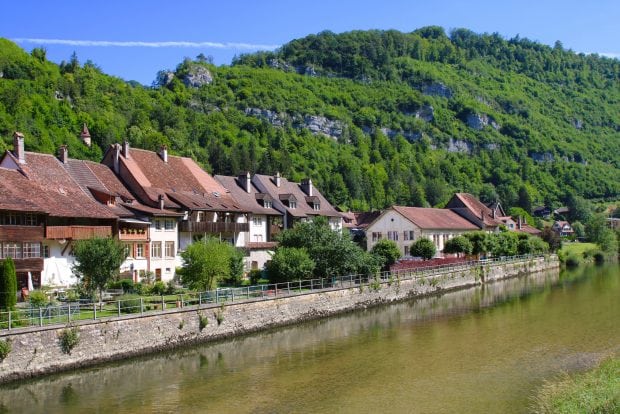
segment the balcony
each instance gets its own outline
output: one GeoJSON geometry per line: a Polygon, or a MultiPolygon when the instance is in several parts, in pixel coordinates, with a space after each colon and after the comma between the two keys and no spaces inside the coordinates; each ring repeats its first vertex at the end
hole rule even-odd
{"type": "Polygon", "coordinates": [[[82,226],[74,225],[72,226],[47,226],[45,234],[47,239],[59,239],[57,240],[66,239],[79,240],[90,239],[98,237],[103,238],[112,236],[112,230],[111,226],[82,226]]]}
{"type": "Polygon", "coordinates": [[[121,228],[119,231],[119,240],[124,241],[148,241],[148,232],[146,228],[138,228],[140,229],[132,228],[121,228]]]}
{"type": "Polygon", "coordinates": [[[44,233],[43,226],[36,226],[14,225],[0,225],[0,240],[8,240],[17,242],[30,241],[34,242],[38,241],[42,241],[44,238],[44,233]]]}
{"type": "Polygon", "coordinates": [[[232,233],[249,232],[249,223],[235,223],[213,222],[202,222],[184,221],[180,223],[179,231],[184,232],[211,233],[232,233]]]}
{"type": "Polygon", "coordinates": [[[22,258],[20,259],[14,259],[14,261],[16,272],[39,272],[43,271],[44,267],[44,258],[22,258]]]}

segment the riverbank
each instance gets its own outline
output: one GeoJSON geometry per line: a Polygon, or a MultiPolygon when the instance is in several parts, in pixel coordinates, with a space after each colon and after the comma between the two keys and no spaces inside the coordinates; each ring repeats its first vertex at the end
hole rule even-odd
{"type": "Polygon", "coordinates": [[[453,268],[422,276],[402,274],[382,281],[362,281],[296,295],[229,304],[194,306],[172,310],[156,314],[132,315],[104,321],[79,321],[74,327],[45,326],[35,330],[3,332],[0,339],[11,343],[11,350],[0,366],[0,382],[6,382],[150,353],[192,344],[220,339],[369,307],[468,287],[504,279],[559,268],[559,261],[555,255],[514,261],[481,263],[474,266],[453,268]],[[70,337],[74,337],[73,348],[64,346],[70,337]]]}
{"type": "Polygon", "coordinates": [[[582,413],[620,413],[620,358],[610,358],[588,372],[575,375],[565,374],[556,381],[547,382],[540,391],[535,401],[534,411],[542,414],[553,413],[575,414],[582,413]]]}

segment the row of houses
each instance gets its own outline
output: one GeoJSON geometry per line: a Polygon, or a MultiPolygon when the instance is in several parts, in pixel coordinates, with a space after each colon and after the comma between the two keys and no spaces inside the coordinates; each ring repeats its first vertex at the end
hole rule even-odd
{"type": "Polygon", "coordinates": [[[399,206],[393,206],[385,211],[372,214],[354,215],[345,215],[345,226],[351,228],[355,231],[363,231],[366,237],[367,249],[370,250],[380,240],[386,238],[395,242],[398,246],[403,256],[409,256],[412,242],[424,236],[434,242],[438,255],[440,256],[446,242],[450,239],[466,232],[476,231],[497,232],[503,227],[510,231],[516,231],[540,236],[541,231],[528,224],[521,218],[514,219],[506,214],[499,203],[486,205],[469,193],[456,193],[443,209],[399,206]]]}
{"type": "MultiPolygon", "coordinates": [[[[247,173],[236,177],[210,175],[190,158],[169,155],[166,146],[155,152],[132,148],[127,142],[111,145],[106,151],[101,163],[69,158],[69,148],[62,146],[56,156],[24,151],[24,134],[15,132],[13,151],[5,151],[0,161],[0,258],[11,257],[15,260],[20,287],[48,285],[68,285],[74,282],[72,249],[75,241],[97,237],[116,237],[125,245],[127,256],[120,273],[137,280],[148,272],[153,274],[157,280],[171,280],[182,261],[179,253],[195,240],[205,236],[217,237],[245,250],[245,269],[261,268],[270,257],[269,253],[275,247],[274,236],[279,232],[313,216],[326,216],[333,230],[342,230],[342,216],[307,179],[294,183],[279,175],[271,176],[247,173]]],[[[90,145],[90,135],[85,124],[81,136],[85,145],[90,145]]]]}

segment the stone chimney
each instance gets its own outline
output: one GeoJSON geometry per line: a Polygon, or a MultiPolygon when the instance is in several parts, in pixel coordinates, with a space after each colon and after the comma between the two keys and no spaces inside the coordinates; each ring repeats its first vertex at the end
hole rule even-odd
{"type": "Polygon", "coordinates": [[[160,210],[163,210],[164,208],[164,196],[160,194],[158,197],[158,206],[160,210]]]}
{"type": "Polygon", "coordinates": [[[125,158],[129,158],[129,142],[126,140],[124,140],[122,146],[122,153],[125,158]]]}
{"type": "Polygon", "coordinates": [[[117,175],[121,174],[120,173],[120,152],[121,148],[120,144],[113,144],[112,146],[113,156],[114,170],[117,175]]]}
{"type": "Polygon", "coordinates": [[[159,154],[164,163],[167,163],[168,161],[168,154],[167,147],[166,145],[162,145],[160,148],[160,150],[159,154]]]}
{"type": "Polygon", "coordinates": [[[274,182],[276,186],[277,187],[279,188],[281,184],[281,176],[279,172],[277,172],[274,178],[274,182]]]}
{"type": "Polygon", "coordinates": [[[243,189],[248,193],[252,192],[251,191],[251,176],[250,172],[245,173],[247,174],[240,174],[238,178],[238,180],[243,189]]]}
{"type": "Polygon", "coordinates": [[[85,122],[83,125],[83,128],[81,132],[80,137],[82,141],[86,146],[90,147],[91,145],[91,136],[87,127],[87,125],[85,122]]]}
{"type": "Polygon", "coordinates": [[[13,154],[18,160],[19,164],[26,164],[25,160],[24,139],[24,135],[20,132],[15,131],[13,136],[14,142],[14,147],[13,154]]]}
{"type": "Polygon", "coordinates": [[[68,147],[67,145],[63,145],[59,147],[58,156],[59,160],[64,164],[67,164],[68,160],[68,147]]]}
{"type": "Polygon", "coordinates": [[[310,178],[306,178],[301,181],[301,188],[307,196],[313,196],[313,186],[312,182],[310,178]]]}

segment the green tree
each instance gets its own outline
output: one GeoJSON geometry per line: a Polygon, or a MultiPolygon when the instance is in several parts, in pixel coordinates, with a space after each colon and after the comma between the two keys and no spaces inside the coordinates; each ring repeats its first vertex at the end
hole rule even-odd
{"type": "Polygon", "coordinates": [[[457,236],[445,242],[443,252],[447,254],[457,254],[457,256],[462,253],[466,255],[472,254],[473,246],[470,240],[463,236],[457,236]]]}
{"type": "Polygon", "coordinates": [[[571,221],[580,221],[585,223],[589,221],[593,213],[593,208],[591,203],[587,200],[582,197],[570,194],[566,200],[566,205],[569,210],[567,219],[571,221]]]}
{"type": "Polygon", "coordinates": [[[558,233],[553,230],[550,226],[546,226],[542,231],[541,235],[541,239],[547,243],[551,252],[555,252],[561,248],[562,243],[561,239],[558,233]]]}
{"type": "Polygon", "coordinates": [[[594,214],[586,224],[586,234],[590,242],[598,244],[602,251],[609,253],[617,251],[618,246],[614,231],[608,227],[607,218],[604,214],[594,214]]]}
{"type": "Polygon", "coordinates": [[[411,245],[410,250],[410,254],[415,257],[420,257],[424,259],[424,260],[428,260],[434,257],[436,253],[436,248],[434,243],[430,239],[423,237],[418,239],[411,245]]]}
{"type": "Polygon", "coordinates": [[[14,310],[16,304],[17,294],[17,280],[16,271],[13,259],[11,257],[7,257],[3,262],[0,262],[0,309],[7,310],[14,310]]]}
{"type": "Polygon", "coordinates": [[[76,243],[74,247],[74,254],[76,261],[73,267],[74,272],[88,292],[93,292],[98,291],[100,301],[102,297],[102,292],[106,284],[119,274],[120,267],[126,256],[125,249],[123,245],[115,239],[109,238],[95,238],[93,239],[81,240],[76,243]]]}
{"type": "Polygon", "coordinates": [[[478,256],[485,254],[490,251],[490,247],[489,236],[486,232],[482,231],[476,231],[474,232],[469,232],[464,234],[463,237],[467,238],[471,242],[472,246],[472,254],[478,256]]]}
{"type": "Polygon", "coordinates": [[[271,260],[267,265],[267,272],[270,281],[275,283],[306,279],[310,278],[315,267],[315,263],[310,257],[305,248],[285,247],[281,247],[276,250],[271,260]]]}
{"type": "Polygon", "coordinates": [[[538,254],[545,253],[549,251],[549,245],[539,237],[535,236],[531,236],[527,234],[520,233],[518,243],[518,254],[522,255],[527,254],[538,254]]]}
{"type": "Polygon", "coordinates": [[[227,283],[237,286],[241,284],[243,278],[244,272],[244,254],[242,250],[235,248],[231,246],[232,249],[230,253],[230,272],[229,276],[226,280],[227,283]]]}
{"type": "Polygon", "coordinates": [[[528,214],[531,214],[532,210],[532,201],[530,195],[526,186],[524,185],[519,188],[518,195],[518,200],[517,202],[519,207],[523,208],[528,214]]]}
{"type": "Polygon", "coordinates": [[[584,224],[578,221],[574,221],[576,222],[571,223],[571,227],[573,228],[575,235],[578,239],[584,239],[586,236],[586,230],[584,224]]]}
{"type": "Polygon", "coordinates": [[[371,252],[378,260],[381,264],[382,269],[385,271],[389,270],[390,266],[396,262],[401,256],[400,250],[395,242],[391,240],[385,239],[381,239],[372,247],[371,252]]]}
{"type": "Polygon", "coordinates": [[[208,237],[197,241],[189,245],[181,255],[184,262],[182,268],[177,271],[179,275],[182,283],[192,289],[203,291],[214,289],[220,281],[226,280],[230,277],[231,269],[231,259],[234,248],[228,243],[215,238],[208,237]]]}
{"type": "Polygon", "coordinates": [[[491,235],[492,242],[491,251],[492,255],[497,257],[502,256],[512,256],[517,255],[518,251],[518,234],[514,232],[510,231],[506,231],[491,235]]]}

